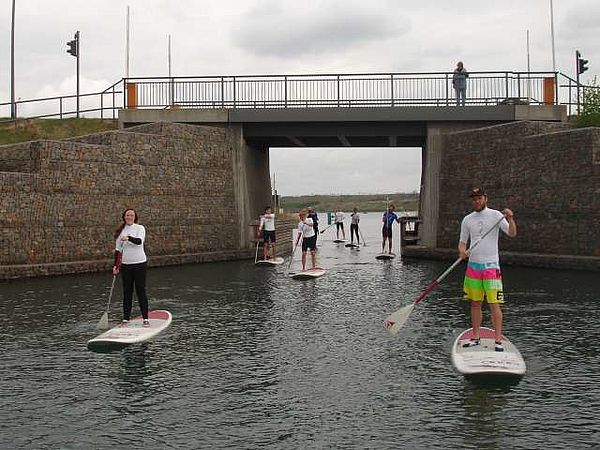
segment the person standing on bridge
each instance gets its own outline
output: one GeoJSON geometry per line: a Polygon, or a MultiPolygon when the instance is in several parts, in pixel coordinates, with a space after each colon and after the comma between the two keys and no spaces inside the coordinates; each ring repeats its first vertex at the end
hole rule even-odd
{"type": "Polygon", "coordinates": [[[150,326],[148,314],[148,302],[146,292],[147,257],[144,251],[145,229],[142,225],[138,224],[138,215],[134,209],[126,209],[122,215],[122,222],[115,232],[116,245],[115,252],[115,262],[112,270],[114,275],[121,272],[123,288],[123,324],[128,323],[131,317],[132,303],[134,286],[143,319],[143,327],[150,326]]]}
{"type": "Polygon", "coordinates": [[[471,320],[473,332],[473,338],[462,346],[466,347],[480,345],[480,329],[483,317],[482,308],[483,301],[487,301],[490,307],[492,324],[495,331],[495,351],[503,351],[502,338],[502,313],[500,305],[504,303],[501,273],[499,262],[498,245],[499,229],[510,237],[516,237],[517,229],[513,212],[507,208],[501,212],[487,207],[487,196],[482,188],[478,187],[471,190],[470,195],[474,211],[464,217],[461,223],[459,244],[458,249],[460,257],[468,260],[463,286],[465,299],[471,302],[471,320]],[[467,249],[467,243],[472,244],[485,236],[473,250],[467,249]]]}
{"type": "Polygon", "coordinates": [[[465,106],[467,77],[469,77],[467,70],[463,67],[463,62],[459,61],[455,70],[454,71],[452,82],[456,97],[456,106],[465,106]]]}

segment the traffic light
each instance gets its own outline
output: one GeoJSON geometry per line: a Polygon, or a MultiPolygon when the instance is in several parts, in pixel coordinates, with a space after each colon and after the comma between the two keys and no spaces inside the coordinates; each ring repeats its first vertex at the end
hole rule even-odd
{"type": "Polygon", "coordinates": [[[78,33],[76,33],[74,39],[70,41],[67,42],[68,50],[67,48],[67,53],[71,54],[72,56],[77,57],[78,55],[78,33]]]}
{"type": "Polygon", "coordinates": [[[577,71],[578,75],[583,73],[589,69],[587,66],[589,62],[588,60],[582,58],[581,55],[579,51],[576,52],[577,62],[577,71]]]}

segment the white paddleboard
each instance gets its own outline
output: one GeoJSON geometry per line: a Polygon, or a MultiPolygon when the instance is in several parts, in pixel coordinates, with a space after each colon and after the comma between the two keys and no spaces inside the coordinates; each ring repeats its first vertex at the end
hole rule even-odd
{"type": "Polygon", "coordinates": [[[264,260],[258,260],[255,265],[262,265],[266,266],[275,265],[279,265],[283,263],[285,258],[281,257],[277,257],[273,258],[264,260]]]}
{"type": "Polygon", "coordinates": [[[168,327],[172,320],[172,316],[170,312],[165,310],[156,310],[148,312],[150,325],[149,327],[144,327],[142,315],[137,317],[124,324],[120,324],[113,328],[88,341],[86,346],[91,350],[98,350],[123,347],[132,344],[147,341],[168,327]]]}
{"type": "Polygon", "coordinates": [[[321,277],[321,276],[325,274],[325,269],[319,267],[315,267],[317,268],[310,269],[293,274],[292,277],[293,279],[302,280],[321,277]]]}
{"type": "Polygon", "coordinates": [[[472,336],[472,329],[468,329],[460,334],[455,341],[452,350],[451,357],[453,365],[458,372],[466,376],[503,376],[520,377],[524,375],[526,371],[526,364],[521,354],[515,345],[512,343],[503,335],[502,340],[504,351],[500,352],[496,351],[494,347],[495,342],[493,329],[481,327],[480,332],[480,344],[475,346],[463,347],[463,344],[469,341],[472,336]]]}
{"type": "Polygon", "coordinates": [[[337,243],[343,243],[347,241],[344,239],[336,239],[332,242],[337,243]]]}
{"type": "Polygon", "coordinates": [[[388,260],[393,259],[397,256],[393,253],[381,253],[376,256],[376,259],[383,260],[388,260]]]}

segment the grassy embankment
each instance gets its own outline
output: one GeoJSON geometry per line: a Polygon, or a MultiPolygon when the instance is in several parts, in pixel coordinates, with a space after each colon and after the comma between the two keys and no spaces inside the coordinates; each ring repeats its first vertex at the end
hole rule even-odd
{"type": "Polygon", "coordinates": [[[70,118],[68,119],[34,119],[30,120],[26,119],[15,122],[4,123],[0,123],[0,145],[12,144],[22,142],[47,139],[52,140],[56,140],[100,132],[118,129],[117,121],[110,119],[84,119],[70,118]]]}
{"type": "MultiPolygon", "coordinates": [[[[321,195],[299,196],[289,196],[281,198],[281,206],[287,212],[294,212],[300,209],[310,206],[314,207],[317,212],[329,212],[339,209],[345,212],[350,212],[355,207],[361,212],[375,212],[384,211],[387,206],[386,194],[374,194],[360,195],[356,195],[321,195]]],[[[418,211],[419,193],[414,193],[397,193],[389,194],[389,202],[394,204],[396,208],[396,212],[411,211],[418,211]]]]}

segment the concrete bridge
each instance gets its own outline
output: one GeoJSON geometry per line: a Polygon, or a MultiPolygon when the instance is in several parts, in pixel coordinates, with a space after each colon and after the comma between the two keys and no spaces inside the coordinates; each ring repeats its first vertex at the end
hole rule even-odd
{"type": "MultiPolygon", "coordinates": [[[[422,147],[421,199],[420,212],[423,222],[421,242],[435,248],[437,240],[441,137],[444,133],[518,121],[538,121],[565,122],[574,92],[570,78],[554,72],[471,72],[468,81],[466,107],[455,106],[452,72],[431,73],[321,74],[161,78],[135,78],[124,80],[124,107],[119,113],[119,122],[122,128],[152,122],[172,122],[233,127],[239,130],[241,141],[255,152],[249,159],[267,168],[252,172],[268,178],[268,148],[276,147],[422,147]],[[260,162],[256,162],[257,152],[265,152],[260,162]]],[[[266,188],[270,180],[264,179],[247,188],[255,196],[266,188]]],[[[254,207],[253,198],[246,198],[246,202],[254,207]]],[[[266,193],[257,198],[267,199],[266,193]]]]}

